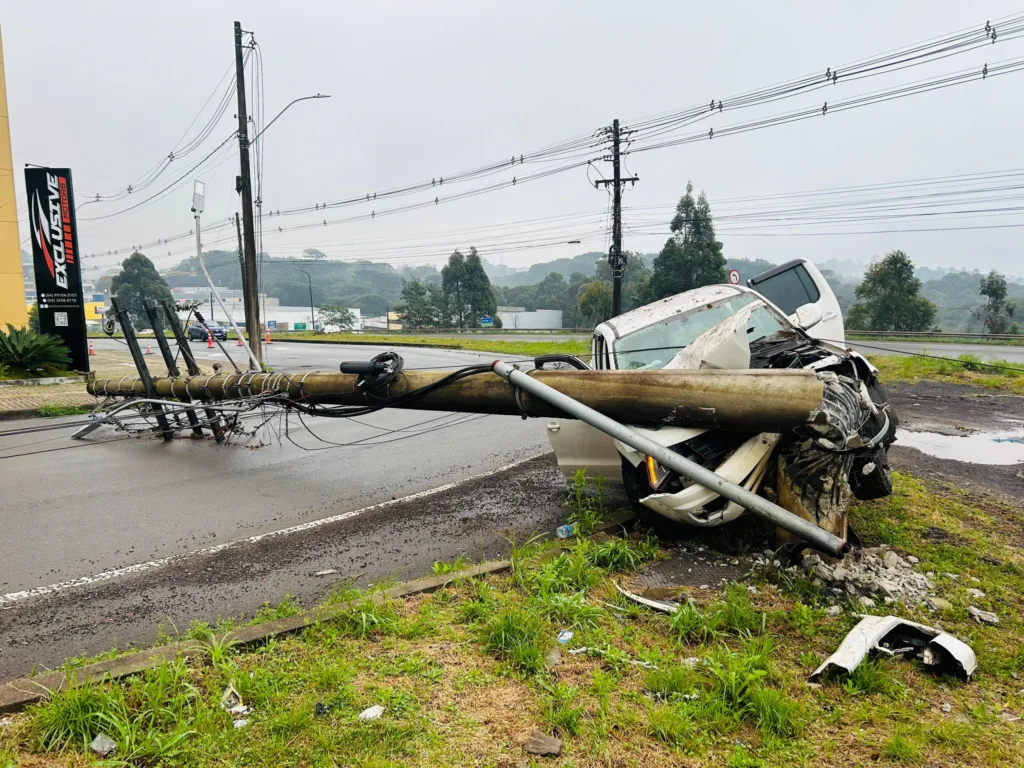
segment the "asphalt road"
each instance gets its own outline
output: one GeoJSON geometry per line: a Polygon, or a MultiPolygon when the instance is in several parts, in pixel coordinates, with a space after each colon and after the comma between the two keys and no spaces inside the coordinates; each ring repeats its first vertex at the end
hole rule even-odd
{"type": "Polygon", "coordinates": [[[926,354],[936,356],[955,358],[964,354],[974,355],[985,361],[1004,360],[1017,364],[1024,363],[1024,346],[948,343],[927,343],[878,340],[880,341],[854,341],[847,344],[864,355],[885,355],[926,354]]]}
{"type": "MultiPolygon", "coordinates": [[[[294,445],[283,435],[284,424],[273,421],[252,440],[225,445],[182,437],[171,442],[122,436],[105,426],[80,443],[69,439],[72,428],[12,435],[17,429],[81,422],[81,418],[5,422],[0,430],[0,525],[0,679],[24,671],[3,661],[12,609],[22,613],[55,595],[41,596],[57,584],[76,582],[76,587],[60,586],[62,599],[97,582],[121,582],[109,572],[188,554],[252,537],[301,526],[461,481],[550,451],[541,420],[417,411],[385,411],[355,420],[307,419],[315,437],[292,417],[289,426],[294,445]]],[[[344,563],[343,573],[378,578],[414,565],[422,575],[433,560],[480,548],[474,520],[480,512],[477,503],[431,506],[428,518],[414,502],[411,507],[419,523],[390,530],[375,511],[359,515],[345,530],[362,542],[364,569],[344,563]]],[[[235,616],[303,589],[295,580],[263,578],[245,562],[237,562],[236,592],[223,591],[208,579],[209,599],[195,604],[197,617],[235,616]]],[[[280,369],[334,368],[341,359],[365,359],[380,348],[284,344],[272,347],[271,364],[280,369]]],[[[408,367],[456,367],[494,356],[426,349],[401,350],[408,367]]],[[[143,626],[116,635],[94,626],[72,653],[101,651],[115,639],[153,640],[157,624],[147,618],[143,626]]],[[[500,516],[510,529],[541,516],[544,529],[564,513],[557,502],[551,508],[523,506],[516,515],[500,516]]],[[[544,460],[549,484],[562,489],[552,458],[544,460]]],[[[39,662],[58,663],[46,649],[34,643],[39,662]]],[[[189,604],[163,605],[170,617],[189,604]]],[[[316,579],[315,589],[324,590],[324,579],[316,579]]],[[[97,346],[116,346],[104,339],[97,346]]]]}

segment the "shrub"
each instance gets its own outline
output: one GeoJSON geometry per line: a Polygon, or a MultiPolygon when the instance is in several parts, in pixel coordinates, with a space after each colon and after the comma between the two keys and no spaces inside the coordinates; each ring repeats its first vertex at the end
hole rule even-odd
{"type": "Polygon", "coordinates": [[[59,373],[67,369],[71,362],[68,349],[57,336],[43,334],[24,328],[16,328],[8,323],[6,333],[0,330],[0,364],[14,372],[19,372],[31,376],[59,373]]]}

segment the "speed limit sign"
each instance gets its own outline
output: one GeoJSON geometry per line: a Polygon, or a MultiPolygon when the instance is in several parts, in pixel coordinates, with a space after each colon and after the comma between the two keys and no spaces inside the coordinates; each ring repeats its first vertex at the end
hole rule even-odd
{"type": "Polygon", "coordinates": [[[738,270],[734,269],[730,269],[728,275],[729,280],[730,284],[737,285],[740,281],[740,274],[738,270]]]}

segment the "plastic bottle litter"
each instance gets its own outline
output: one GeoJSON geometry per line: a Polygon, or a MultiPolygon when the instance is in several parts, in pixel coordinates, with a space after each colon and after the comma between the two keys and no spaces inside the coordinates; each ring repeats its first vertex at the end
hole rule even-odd
{"type": "Polygon", "coordinates": [[[373,721],[380,718],[385,710],[382,705],[375,705],[368,708],[359,714],[358,719],[365,722],[369,721],[373,721]]]}
{"type": "Polygon", "coordinates": [[[556,538],[565,539],[572,537],[575,532],[575,526],[572,524],[564,524],[555,529],[556,538]]]}
{"type": "Polygon", "coordinates": [[[565,645],[569,643],[574,635],[574,632],[570,630],[563,630],[558,633],[556,640],[561,644],[565,645]]]}

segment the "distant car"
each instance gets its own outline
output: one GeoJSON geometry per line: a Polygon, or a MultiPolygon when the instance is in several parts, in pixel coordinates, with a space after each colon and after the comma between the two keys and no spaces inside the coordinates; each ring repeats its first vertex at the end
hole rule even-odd
{"type": "MultiPolygon", "coordinates": [[[[205,341],[207,337],[206,329],[198,325],[191,325],[188,330],[188,341],[205,341]]],[[[211,325],[207,327],[215,340],[226,341],[228,337],[226,328],[221,326],[211,325]]]]}

